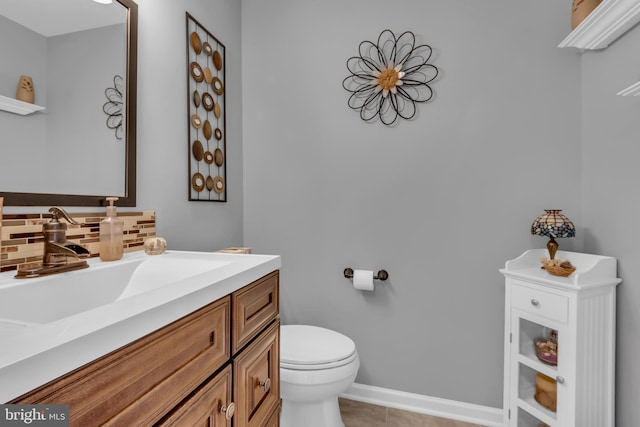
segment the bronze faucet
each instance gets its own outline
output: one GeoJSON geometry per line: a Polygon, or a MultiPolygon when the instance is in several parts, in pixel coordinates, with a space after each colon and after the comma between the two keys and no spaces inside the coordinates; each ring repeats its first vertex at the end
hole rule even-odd
{"type": "Polygon", "coordinates": [[[59,221],[61,216],[72,224],[79,225],[79,223],[71,218],[61,207],[52,207],[48,210],[52,215],[52,219],[47,223],[43,224],[43,232],[45,240],[44,244],[43,267],[53,267],[69,263],[69,258],[77,260],[81,258],[85,258],[89,256],[89,251],[81,246],[68,241],[66,237],[67,224],[59,221]]]}
{"type": "Polygon", "coordinates": [[[52,215],[52,219],[48,222],[43,224],[44,244],[44,249],[42,263],[34,268],[22,268],[18,270],[16,277],[20,278],[37,277],[49,274],[80,269],[89,267],[87,263],[83,258],[90,257],[90,252],[85,248],[72,242],[68,241],[66,236],[67,224],[59,221],[61,216],[72,224],[78,225],[79,223],[71,218],[66,211],[59,207],[54,206],[48,210],[52,215]]]}

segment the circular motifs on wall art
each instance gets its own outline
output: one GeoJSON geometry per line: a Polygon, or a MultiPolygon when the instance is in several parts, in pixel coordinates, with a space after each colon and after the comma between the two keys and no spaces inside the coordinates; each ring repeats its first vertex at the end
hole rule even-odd
{"type": "Polygon", "coordinates": [[[360,42],[358,55],[347,59],[347,65],[350,75],[343,80],[343,88],[351,93],[348,102],[349,107],[359,112],[361,119],[368,122],[378,118],[384,125],[392,125],[400,118],[410,120],[416,115],[418,103],[423,103],[432,99],[433,91],[429,85],[438,75],[437,67],[428,63],[432,53],[432,48],[426,44],[416,46],[416,39],[414,33],[406,31],[396,37],[394,33],[387,29],[380,34],[376,43],[369,41],[360,42]]]}

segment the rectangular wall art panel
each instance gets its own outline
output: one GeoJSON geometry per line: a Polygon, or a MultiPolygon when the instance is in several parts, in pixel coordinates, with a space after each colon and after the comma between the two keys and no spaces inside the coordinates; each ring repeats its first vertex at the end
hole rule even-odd
{"type": "Polygon", "coordinates": [[[227,202],[226,163],[225,52],[225,46],[187,12],[186,17],[187,39],[187,89],[189,180],[189,201],[208,201],[227,202]]]}

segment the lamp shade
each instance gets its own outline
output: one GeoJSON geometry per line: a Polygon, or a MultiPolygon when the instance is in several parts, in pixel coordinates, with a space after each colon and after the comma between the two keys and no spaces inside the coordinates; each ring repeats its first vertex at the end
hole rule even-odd
{"type": "Polygon", "coordinates": [[[561,210],[545,210],[546,212],[535,219],[531,227],[531,234],[536,235],[546,236],[550,238],[547,247],[550,255],[550,259],[554,260],[558,245],[554,238],[558,238],[575,237],[575,228],[573,224],[566,216],[561,213],[561,210]]]}
{"type": "Polygon", "coordinates": [[[571,220],[561,213],[561,210],[545,210],[546,212],[535,219],[531,227],[531,234],[536,235],[546,236],[554,238],[560,238],[575,237],[575,228],[571,220]]]}

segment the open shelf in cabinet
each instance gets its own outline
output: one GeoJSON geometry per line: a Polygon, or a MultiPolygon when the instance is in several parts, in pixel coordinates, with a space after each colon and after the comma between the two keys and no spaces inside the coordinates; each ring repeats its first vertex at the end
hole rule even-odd
{"type": "Polygon", "coordinates": [[[551,427],[551,425],[537,418],[521,408],[518,408],[518,427],[540,427],[544,426],[551,427]]]}
{"type": "Polygon", "coordinates": [[[531,369],[541,373],[554,379],[558,374],[557,367],[548,365],[538,362],[536,356],[532,353],[532,357],[524,355],[520,355],[517,362],[528,367],[531,369]]]}
{"type": "Polygon", "coordinates": [[[558,327],[549,327],[530,320],[524,317],[519,317],[519,354],[521,361],[540,371],[550,376],[554,376],[557,371],[557,366],[543,361],[539,359],[536,353],[535,341],[540,338],[551,339],[552,331],[555,335],[555,341],[559,343],[558,327]]]}
{"type": "Polygon", "coordinates": [[[520,375],[518,394],[518,399],[517,404],[519,409],[525,411],[537,419],[550,425],[554,425],[557,419],[556,412],[550,410],[536,401],[535,396],[536,393],[535,378],[537,371],[525,365],[519,364],[519,377],[520,375]]]}

